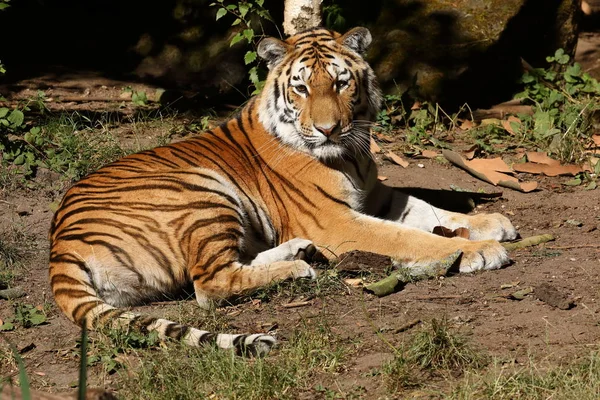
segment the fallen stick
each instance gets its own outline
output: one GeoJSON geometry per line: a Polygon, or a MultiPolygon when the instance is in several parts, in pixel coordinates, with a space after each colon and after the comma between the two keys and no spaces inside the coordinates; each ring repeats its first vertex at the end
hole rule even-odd
{"type": "Polygon", "coordinates": [[[298,302],[292,302],[285,304],[283,304],[283,307],[288,308],[293,308],[306,306],[311,304],[311,302],[309,301],[300,301],[298,302]]]}
{"type": "Polygon", "coordinates": [[[400,333],[408,330],[422,322],[421,319],[415,319],[399,327],[392,332],[397,333],[395,334],[400,333]]]}
{"type": "Polygon", "coordinates": [[[462,254],[462,250],[458,250],[446,258],[427,265],[407,268],[403,267],[389,276],[381,280],[365,286],[365,290],[379,297],[387,296],[395,291],[401,285],[412,282],[446,275],[452,266],[462,254]]]}
{"type": "Polygon", "coordinates": [[[509,251],[513,251],[515,250],[533,246],[547,242],[555,240],[554,236],[550,234],[544,234],[542,235],[538,235],[529,237],[517,242],[509,243],[503,243],[504,248],[509,251]]]}

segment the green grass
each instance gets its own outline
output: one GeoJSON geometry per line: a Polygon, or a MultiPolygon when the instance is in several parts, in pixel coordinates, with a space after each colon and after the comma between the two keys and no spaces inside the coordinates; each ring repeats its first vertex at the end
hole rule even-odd
{"type": "Polygon", "coordinates": [[[587,358],[567,366],[554,366],[543,368],[533,362],[527,366],[519,369],[512,367],[504,368],[500,365],[496,365],[486,373],[467,373],[461,381],[443,398],[454,400],[487,399],[510,400],[514,399],[525,400],[559,399],[564,400],[595,400],[600,398],[600,355],[596,352],[591,352],[587,358]]]}
{"type": "Polygon", "coordinates": [[[431,376],[450,376],[459,375],[467,371],[480,369],[486,365],[488,358],[463,335],[452,328],[446,318],[432,320],[426,327],[412,336],[409,341],[396,351],[393,360],[383,366],[383,372],[390,391],[394,393],[408,389],[424,386],[431,376]]]}
{"type": "Polygon", "coordinates": [[[334,373],[340,369],[346,353],[332,336],[327,325],[316,325],[304,324],[291,334],[289,340],[281,343],[281,347],[265,358],[249,359],[236,356],[233,352],[221,350],[211,346],[198,349],[186,347],[171,342],[157,350],[135,352],[139,357],[134,370],[120,373],[122,380],[118,394],[121,399],[193,399],[202,398],[253,399],[292,399],[297,391],[310,389],[313,385],[311,378],[322,372],[334,373]]]}
{"type": "Polygon", "coordinates": [[[12,287],[23,271],[24,263],[27,259],[29,255],[37,246],[35,237],[27,233],[23,227],[15,223],[10,229],[0,232],[0,288],[12,287]]]}

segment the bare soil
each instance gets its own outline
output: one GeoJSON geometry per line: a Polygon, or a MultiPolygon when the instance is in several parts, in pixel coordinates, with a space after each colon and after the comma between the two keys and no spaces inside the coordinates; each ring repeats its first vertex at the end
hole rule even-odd
{"type": "MultiPolygon", "coordinates": [[[[546,233],[554,234],[555,242],[512,252],[513,264],[496,271],[457,275],[407,285],[403,290],[383,298],[377,298],[349,285],[345,294],[309,299],[304,307],[288,308],[283,305],[296,299],[280,297],[268,302],[255,301],[235,305],[235,313],[225,307],[217,312],[236,315],[229,318],[231,328],[240,331],[256,331],[270,324],[277,323],[275,333],[285,345],[285,338],[304,321],[329,320],[333,334],[349,349],[350,357],[341,373],[316,378],[315,383],[347,393],[356,393],[358,386],[364,398],[377,398],[387,393],[381,378],[371,373],[392,357],[392,351],[384,340],[398,347],[411,336],[420,324],[406,330],[398,329],[415,320],[427,322],[434,318],[446,317],[480,347],[491,354],[516,365],[526,364],[531,359],[555,365],[570,362],[600,346],[600,191],[563,185],[570,178],[527,176],[540,182],[540,190],[526,194],[489,185],[448,164],[432,160],[411,160],[407,169],[380,160],[380,174],[389,178],[384,183],[394,186],[417,187],[448,190],[452,184],[469,191],[504,192],[499,200],[479,205],[474,212],[501,212],[512,220],[523,237],[546,233]],[[510,293],[533,286],[534,291],[520,300],[512,299],[510,293]]],[[[28,329],[21,328],[1,334],[20,349],[34,387],[53,392],[69,391],[78,376],[77,341],[81,332],[61,314],[53,300],[47,277],[47,234],[52,213],[50,204],[60,199],[65,189],[56,175],[49,175],[42,189],[11,191],[0,189],[0,235],[18,226],[31,237],[33,245],[22,278],[18,283],[28,294],[20,301],[37,306],[47,304],[47,324],[28,329]]],[[[125,83],[79,79],[75,82],[58,79],[52,87],[55,92],[68,89],[84,96],[86,88],[92,90],[90,96],[111,95],[118,97],[125,83]]],[[[589,69],[597,68],[600,39],[597,35],[585,55],[590,60],[589,69]]],[[[102,379],[97,370],[91,369],[90,384],[110,388],[114,385],[112,378],[102,379]]],[[[167,303],[143,307],[152,313],[176,312],[175,306],[167,303]]],[[[0,300],[0,320],[12,315],[11,301],[0,300]]],[[[17,376],[18,370],[1,370],[0,376],[17,376]]],[[[303,398],[319,397],[317,392],[309,391],[298,395],[303,398]]],[[[87,109],[101,109],[105,103],[87,104],[87,109]]],[[[23,83],[33,90],[39,83],[23,83]]],[[[433,386],[443,383],[432,381],[433,386]]]]}

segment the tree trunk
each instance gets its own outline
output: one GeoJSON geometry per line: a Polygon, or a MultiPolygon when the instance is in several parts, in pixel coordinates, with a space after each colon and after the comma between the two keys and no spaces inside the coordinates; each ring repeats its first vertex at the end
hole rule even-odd
{"type": "Polygon", "coordinates": [[[322,0],[285,0],[283,29],[285,34],[290,36],[307,29],[321,25],[321,6],[322,0]]]}

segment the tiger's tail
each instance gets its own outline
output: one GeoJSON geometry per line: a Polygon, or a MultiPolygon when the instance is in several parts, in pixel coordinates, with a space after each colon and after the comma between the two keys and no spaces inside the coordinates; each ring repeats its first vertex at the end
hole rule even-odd
{"type": "Polygon", "coordinates": [[[178,340],[190,346],[199,347],[212,344],[224,349],[234,349],[238,355],[261,356],[268,354],[276,342],[274,337],[264,334],[236,334],[214,333],[174,322],[166,319],[154,317],[118,308],[106,303],[99,295],[91,280],[83,262],[78,260],[50,262],[50,278],[52,290],[59,307],[68,318],[80,327],[85,324],[88,329],[95,330],[104,327],[119,329],[133,329],[142,333],[157,332],[159,338],[165,340],[169,338],[178,340]]]}

